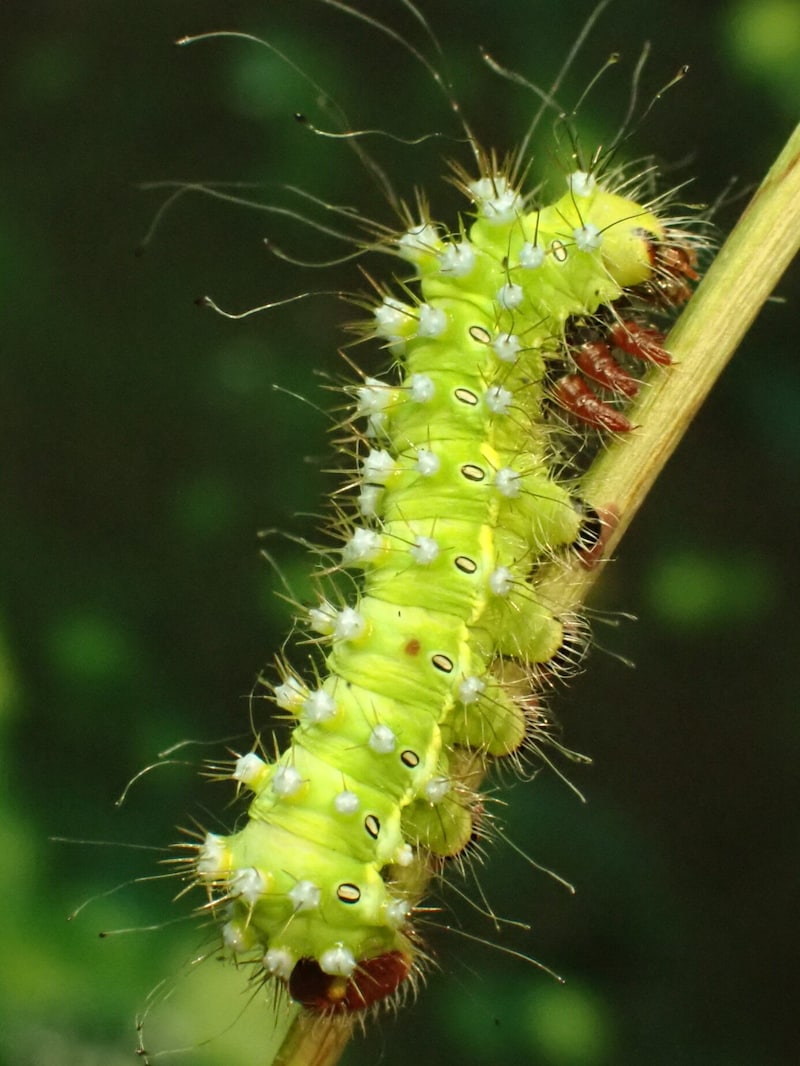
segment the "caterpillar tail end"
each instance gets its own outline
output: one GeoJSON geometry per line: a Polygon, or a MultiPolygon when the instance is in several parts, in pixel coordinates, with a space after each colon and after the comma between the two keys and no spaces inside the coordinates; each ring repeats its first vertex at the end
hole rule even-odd
{"type": "Polygon", "coordinates": [[[348,977],[326,973],[314,958],[301,958],[293,968],[288,984],[290,996],[305,1008],[318,1014],[341,1015],[360,1013],[394,995],[412,974],[413,964],[411,956],[398,950],[391,950],[375,957],[361,961],[352,976],[348,977]]]}

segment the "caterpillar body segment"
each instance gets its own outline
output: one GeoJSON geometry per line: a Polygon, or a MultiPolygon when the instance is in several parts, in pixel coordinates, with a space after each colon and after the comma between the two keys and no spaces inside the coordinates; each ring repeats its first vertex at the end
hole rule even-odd
{"type": "Polygon", "coordinates": [[[581,542],[584,514],[571,486],[561,481],[552,458],[547,409],[551,399],[594,428],[625,433],[632,427],[621,409],[594,392],[587,378],[625,403],[639,386],[611,353],[612,346],[644,362],[669,363],[661,335],[616,310],[677,293],[694,262],[647,207],[603,188],[591,173],[575,172],[558,202],[532,211],[506,174],[488,172],[467,186],[475,221],[449,230],[426,218],[397,237],[394,248],[418,279],[382,299],[365,328],[387,351],[394,368],[354,389],[358,486],[343,526],[340,567],[358,575],[358,594],[342,608],[321,597],[304,622],[327,650],[316,677],[300,677],[288,669],[273,691],[276,704],[296,720],[288,747],[271,763],[252,751],[238,759],[233,777],[253,793],[246,822],[231,835],[207,834],[193,869],[224,921],[224,939],[233,952],[286,984],[292,997],[316,1012],[349,1013],[370,1007],[411,984],[424,959],[413,921],[419,898],[417,866],[464,851],[483,803],[475,783],[488,762],[522,749],[539,719],[538,698],[523,681],[539,666],[557,671],[571,636],[537,596],[536,567],[581,542]],[[595,337],[572,352],[567,337],[589,329],[595,337]],[[574,358],[574,370],[553,382],[553,373],[574,358]]]}

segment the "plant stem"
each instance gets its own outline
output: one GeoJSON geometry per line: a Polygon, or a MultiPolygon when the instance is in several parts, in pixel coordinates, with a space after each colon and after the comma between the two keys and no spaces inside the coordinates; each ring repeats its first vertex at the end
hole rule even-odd
{"type": "Polygon", "coordinates": [[[352,1018],[330,1020],[300,1011],[288,1032],[278,1054],[272,1062],[272,1066],[334,1066],[339,1060],[352,1034],[356,1021],[352,1018]]]}
{"type": "MultiPolygon", "coordinates": [[[[615,516],[603,545],[603,559],[608,559],[714,383],[733,354],[746,331],[800,247],[800,130],[798,126],[753,198],[669,336],[667,345],[675,364],[655,381],[630,416],[639,427],[628,437],[615,439],[598,457],[582,481],[582,496],[602,514],[615,516]]],[[[332,1022],[299,1012],[274,1062],[274,1066],[336,1066],[353,1030],[353,1020],[332,1022]]],[[[544,570],[536,589],[555,612],[578,609],[604,567],[587,568],[577,558],[567,565],[562,561],[544,570]]]]}

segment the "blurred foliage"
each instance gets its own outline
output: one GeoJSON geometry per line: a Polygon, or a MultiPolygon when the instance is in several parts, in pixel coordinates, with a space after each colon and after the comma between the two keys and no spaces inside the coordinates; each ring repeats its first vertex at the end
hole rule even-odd
{"type": "MultiPolygon", "coordinates": [[[[411,148],[381,137],[365,141],[405,197],[426,188],[437,216],[453,218],[459,197],[443,180],[442,154],[469,160],[457,122],[425,71],[396,41],[312,0],[6,2],[0,8],[2,123],[0,250],[3,295],[0,506],[0,725],[5,767],[0,793],[5,926],[0,1061],[18,1066],[112,1066],[133,1060],[135,1014],[162,977],[177,988],[146,1034],[152,1048],[189,1047],[181,1062],[235,1065],[264,1062],[268,1010],[230,967],[192,964],[211,944],[158,864],[180,825],[224,825],[231,790],[198,779],[202,759],[248,743],[248,714],[264,729],[267,707],[247,696],[284,641],[289,614],[276,570],[258,557],[263,546],[301,597],[308,559],[295,541],[259,529],[310,535],[328,488],[328,387],[347,374],[335,352],[352,309],[324,296],[232,324],[192,305],[206,291],[232,311],[316,289],[366,289],[353,263],[329,270],[297,268],[266,252],[263,237],[298,259],[326,260],[349,250],[292,218],[187,195],[170,209],[142,257],[133,256],[167,190],[138,191],[136,183],[175,178],[249,183],[228,191],[309,216],[316,209],[287,185],[390,224],[392,217],[346,143],[317,137],[291,120],[296,111],[331,129],[313,86],[266,49],[238,40],[206,41],[178,51],[170,43],[181,34],[228,27],[263,35],[337,99],[357,126],[410,137],[437,130],[446,136],[411,148]],[[128,779],[174,743],[193,740],[136,784],[121,810],[113,804],[128,779]],[[98,940],[99,930],[159,927],[98,940]],[[98,898],[70,924],[66,915],[93,894],[98,898]]],[[[570,773],[591,802],[584,808],[553,773],[500,792],[508,835],[536,859],[577,882],[574,899],[498,842],[461,887],[477,900],[477,881],[498,914],[533,923],[532,934],[496,928],[477,910],[462,906],[454,923],[502,948],[480,947],[446,929],[449,910],[423,928],[439,963],[416,1005],[376,1026],[348,1051],[347,1063],[430,1063],[445,1040],[461,1066],[516,1061],[552,1066],[788,1066],[796,1061],[798,819],[795,786],[800,743],[792,649],[797,650],[798,270],[763,314],[609,569],[593,614],[597,643],[588,674],[558,701],[570,744],[595,756],[594,768],[570,773]],[[503,945],[535,955],[569,979],[565,989],[501,952],[503,945]]],[[[625,149],[666,159],[669,182],[694,178],[685,199],[722,202],[715,220],[724,233],[790,130],[800,103],[798,7],[790,1],[616,0],[593,33],[559,96],[571,105],[612,49],[625,57],[580,106],[583,143],[613,138],[626,109],[632,68],[645,38],[654,46],[640,89],[640,107],[686,62],[692,75],[655,106],[625,149]]],[[[479,136],[503,152],[518,141],[536,101],[480,64],[477,45],[539,84],[549,84],[590,10],[585,0],[426,0],[422,5],[444,45],[440,66],[479,136]]],[[[432,45],[398,2],[365,3],[432,55],[432,45]]],[[[534,171],[558,174],[566,145],[553,152],[552,122],[541,124],[534,171]]],[[[367,369],[379,365],[373,350],[350,353],[367,369]]],[[[316,216],[338,227],[344,220],[317,208],[316,216]]],[[[368,268],[388,279],[386,262],[368,268]]]]}

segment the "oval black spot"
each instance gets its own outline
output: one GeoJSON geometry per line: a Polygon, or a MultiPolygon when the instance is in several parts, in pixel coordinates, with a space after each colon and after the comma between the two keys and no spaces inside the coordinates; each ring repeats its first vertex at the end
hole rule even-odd
{"type": "Polygon", "coordinates": [[[472,558],[465,556],[459,556],[455,558],[454,563],[457,569],[466,574],[474,574],[477,570],[477,564],[472,558]]]}
{"type": "Polygon", "coordinates": [[[401,762],[407,767],[413,769],[417,767],[420,762],[420,758],[418,754],[412,750],[406,749],[400,754],[401,762]]]}
{"type": "Polygon", "coordinates": [[[431,661],[436,669],[444,673],[448,673],[452,672],[454,665],[453,661],[447,656],[441,653],[438,653],[433,656],[431,661]]]}
{"type": "Polygon", "coordinates": [[[551,248],[554,258],[557,262],[562,263],[566,261],[568,257],[568,253],[563,243],[559,240],[553,240],[551,244],[551,248]]]}
{"type": "Polygon", "coordinates": [[[365,818],[364,824],[367,834],[373,839],[377,839],[380,832],[380,821],[375,815],[371,814],[365,818]]]}
{"type": "Polygon", "coordinates": [[[478,398],[476,394],[470,390],[464,387],[459,387],[454,390],[454,395],[459,402],[471,406],[476,406],[478,403],[478,398]]]}
{"type": "Polygon", "coordinates": [[[468,331],[471,338],[478,343],[485,344],[491,344],[491,335],[484,327],[477,325],[470,326],[468,331]]]}
{"type": "Polygon", "coordinates": [[[467,480],[474,482],[478,482],[483,481],[486,475],[484,470],[478,465],[466,463],[461,468],[461,475],[467,480]]]}
{"type": "Polygon", "coordinates": [[[361,891],[354,883],[341,883],[337,889],[337,897],[343,903],[350,905],[357,903],[361,897],[361,891]]]}

